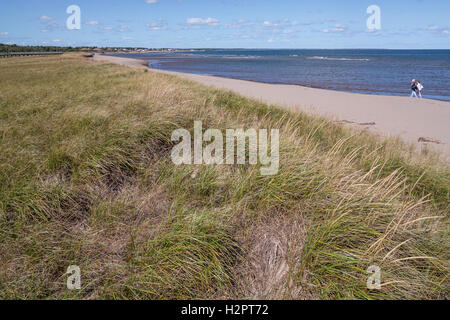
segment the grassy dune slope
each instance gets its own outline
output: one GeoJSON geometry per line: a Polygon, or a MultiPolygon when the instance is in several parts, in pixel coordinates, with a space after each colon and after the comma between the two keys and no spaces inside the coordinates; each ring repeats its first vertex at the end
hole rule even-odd
{"type": "Polygon", "coordinates": [[[448,298],[448,218],[450,198],[450,169],[431,154],[416,155],[398,141],[381,139],[345,128],[330,121],[305,114],[294,114],[227,92],[210,88],[171,76],[107,64],[94,64],[74,54],[60,57],[3,59],[0,65],[0,298],[165,299],[198,298],[337,299],[425,299],[448,298]],[[176,166],[170,161],[171,132],[179,127],[193,130],[194,120],[202,120],[204,128],[280,128],[280,173],[275,176],[261,176],[257,166],[176,166]],[[67,291],[65,271],[69,265],[80,265],[82,273],[82,291],[67,291]],[[378,264],[382,273],[382,290],[368,290],[366,268],[378,264]]]}

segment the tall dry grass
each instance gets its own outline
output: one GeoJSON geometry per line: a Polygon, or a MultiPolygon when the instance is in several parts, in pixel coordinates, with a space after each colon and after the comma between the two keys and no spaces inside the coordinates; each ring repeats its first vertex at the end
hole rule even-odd
{"type": "Polygon", "coordinates": [[[77,55],[16,58],[0,61],[0,182],[0,299],[183,299],[187,298],[344,299],[448,299],[448,228],[450,169],[433,154],[418,154],[397,140],[374,137],[308,114],[293,114],[228,92],[207,87],[171,76],[107,64],[96,64],[77,55]],[[280,128],[280,172],[274,176],[261,176],[257,166],[176,166],[170,161],[171,132],[179,127],[193,130],[194,120],[202,120],[204,128],[280,128]],[[65,287],[68,265],[80,265],[82,272],[82,291],[70,291],[65,287]],[[366,286],[369,265],[378,265],[382,272],[382,290],[369,290],[366,286]]]}

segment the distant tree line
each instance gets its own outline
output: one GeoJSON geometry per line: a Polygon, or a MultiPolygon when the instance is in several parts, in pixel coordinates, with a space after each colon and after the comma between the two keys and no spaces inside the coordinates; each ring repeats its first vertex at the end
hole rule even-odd
{"type": "MultiPolygon", "coordinates": [[[[82,49],[79,47],[70,47],[48,46],[19,46],[15,44],[9,45],[0,43],[0,52],[55,52],[62,52],[79,51],[82,49]]],[[[95,49],[93,48],[87,48],[90,49],[95,49]]]]}
{"type": "Polygon", "coordinates": [[[152,49],[148,48],[130,47],[106,47],[102,48],[94,47],[72,47],[50,46],[21,46],[14,44],[4,44],[0,43],[0,53],[11,52],[9,53],[16,52],[70,52],[89,51],[100,50],[108,52],[115,51],[131,51],[142,50],[165,51],[173,50],[174,49],[164,48],[152,49]]]}

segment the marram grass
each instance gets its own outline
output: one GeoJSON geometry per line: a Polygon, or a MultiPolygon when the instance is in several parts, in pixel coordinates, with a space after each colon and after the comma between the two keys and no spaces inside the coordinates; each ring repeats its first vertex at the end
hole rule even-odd
{"type": "Polygon", "coordinates": [[[395,139],[384,139],[349,129],[325,119],[303,113],[292,113],[225,91],[211,88],[172,76],[107,64],[95,64],[74,53],[56,57],[34,57],[3,59],[0,65],[0,299],[407,299],[448,299],[448,228],[450,169],[434,153],[420,154],[395,139]],[[277,176],[261,176],[258,166],[176,166],[170,161],[171,131],[180,128],[193,130],[194,120],[202,120],[204,128],[280,128],[280,170],[277,176]],[[82,288],[79,292],[66,290],[68,265],[79,265],[82,273],[82,288]],[[367,290],[367,268],[373,264],[381,268],[382,290],[367,290]]]}

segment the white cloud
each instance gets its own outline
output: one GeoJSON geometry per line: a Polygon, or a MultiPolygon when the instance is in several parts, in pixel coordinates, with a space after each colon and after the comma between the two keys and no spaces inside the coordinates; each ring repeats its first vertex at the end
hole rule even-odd
{"type": "Polygon", "coordinates": [[[346,32],[348,31],[348,27],[345,25],[339,24],[335,24],[334,27],[322,30],[323,33],[341,33],[346,32]]]}
{"type": "Polygon", "coordinates": [[[99,22],[97,21],[86,21],[85,24],[88,25],[99,25],[99,22]]]}
{"type": "Polygon", "coordinates": [[[121,32],[128,32],[132,31],[131,27],[127,25],[120,25],[118,31],[121,32]]]}
{"type": "Polygon", "coordinates": [[[283,27],[293,27],[301,25],[302,24],[298,21],[291,21],[290,19],[286,18],[285,19],[273,21],[264,21],[261,26],[274,28],[283,27]]]}
{"type": "Polygon", "coordinates": [[[281,24],[279,22],[275,22],[265,21],[261,24],[265,27],[277,27],[281,24]]]}
{"type": "Polygon", "coordinates": [[[450,32],[448,28],[435,25],[429,25],[425,27],[424,26],[423,30],[433,32],[438,34],[442,34],[446,35],[450,34],[450,32]]]}
{"type": "Polygon", "coordinates": [[[185,22],[189,25],[203,25],[214,26],[218,26],[220,23],[218,19],[212,18],[188,18],[185,22]]]}
{"type": "Polygon", "coordinates": [[[342,32],[346,30],[348,28],[344,25],[340,24],[336,24],[332,30],[335,32],[342,32]]]}
{"type": "Polygon", "coordinates": [[[424,28],[424,29],[428,31],[435,31],[439,29],[439,27],[435,25],[431,25],[424,28]]]}
{"type": "Polygon", "coordinates": [[[48,32],[56,29],[59,28],[59,23],[54,19],[48,16],[44,15],[40,17],[41,24],[43,25],[43,29],[40,31],[44,32],[48,32]]]}
{"type": "Polygon", "coordinates": [[[226,28],[235,29],[240,29],[252,26],[254,25],[254,23],[246,19],[240,18],[241,19],[237,19],[234,23],[225,25],[226,28]]]}
{"type": "Polygon", "coordinates": [[[150,4],[154,4],[158,2],[158,0],[146,0],[146,3],[150,4]]]}
{"type": "Polygon", "coordinates": [[[167,30],[168,28],[167,22],[165,20],[161,19],[160,18],[157,22],[148,24],[147,25],[148,28],[153,31],[158,31],[167,30]]]}
{"type": "Polygon", "coordinates": [[[5,36],[9,34],[8,32],[0,32],[0,36],[5,36]]]}

